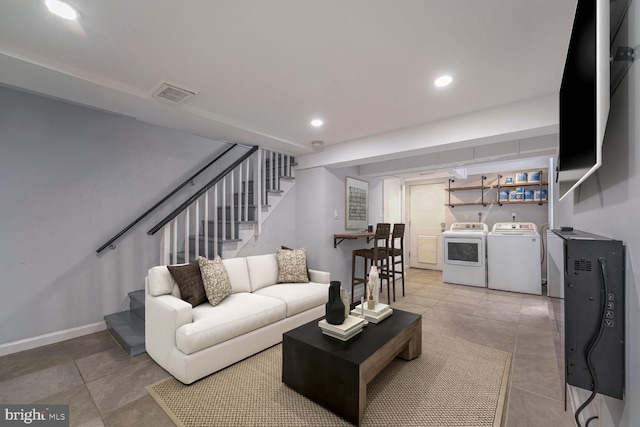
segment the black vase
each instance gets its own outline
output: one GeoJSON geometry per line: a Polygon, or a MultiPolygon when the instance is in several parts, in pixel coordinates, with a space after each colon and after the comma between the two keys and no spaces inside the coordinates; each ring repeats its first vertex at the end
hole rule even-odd
{"type": "Polygon", "coordinates": [[[341,285],[341,281],[331,281],[329,288],[329,298],[326,304],[326,320],[328,323],[338,325],[343,323],[345,319],[345,307],[341,299],[340,291],[341,285]]]}

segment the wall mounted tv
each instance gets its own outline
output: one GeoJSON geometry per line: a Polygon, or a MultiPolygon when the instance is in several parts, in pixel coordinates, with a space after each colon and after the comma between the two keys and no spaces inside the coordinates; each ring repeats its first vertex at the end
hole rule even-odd
{"type": "Polygon", "coordinates": [[[602,146],[609,112],[610,90],[610,9],[609,0],[578,0],[559,96],[560,137],[557,180],[559,184],[559,195],[560,201],[599,168],[602,162],[602,146]]]}

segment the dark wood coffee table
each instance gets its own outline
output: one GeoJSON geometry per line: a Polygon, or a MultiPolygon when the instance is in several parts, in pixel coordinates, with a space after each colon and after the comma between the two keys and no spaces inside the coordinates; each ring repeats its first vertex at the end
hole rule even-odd
{"type": "Polygon", "coordinates": [[[324,335],[318,325],[320,318],[283,334],[283,382],[294,390],[353,423],[360,425],[366,405],[367,384],[397,356],[408,361],[420,356],[422,347],[421,315],[394,309],[393,315],[378,324],[369,323],[361,333],[346,342],[324,335]]]}

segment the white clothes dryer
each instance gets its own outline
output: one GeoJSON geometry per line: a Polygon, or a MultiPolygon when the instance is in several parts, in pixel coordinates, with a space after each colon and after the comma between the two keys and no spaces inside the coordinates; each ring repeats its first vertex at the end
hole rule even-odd
{"type": "Polygon", "coordinates": [[[505,223],[496,223],[487,237],[488,279],[488,288],[513,292],[542,295],[541,266],[541,238],[534,223],[516,222],[507,222],[505,223]]]}
{"type": "Polygon", "coordinates": [[[487,225],[483,223],[453,223],[449,231],[443,232],[444,248],[443,277],[443,282],[480,287],[487,287],[486,240],[488,229],[487,225]]]}

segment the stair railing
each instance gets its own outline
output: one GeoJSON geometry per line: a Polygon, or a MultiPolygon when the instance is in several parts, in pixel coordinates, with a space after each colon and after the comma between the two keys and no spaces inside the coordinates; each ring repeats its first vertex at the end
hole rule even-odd
{"type": "Polygon", "coordinates": [[[115,242],[138,223],[188,184],[192,183],[194,179],[223,157],[239,144],[234,143],[222,153],[209,162],[194,174],[178,186],[166,196],[137,218],[131,223],[96,250],[98,254],[105,250],[108,246],[111,249],[115,249],[115,242]]]}
{"type": "Polygon", "coordinates": [[[169,264],[185,263],[195,260],[200,255],[211,258],[222,254],[223,244],[240,242],[239,227],[240,223],[248,223],[253,226],[253,235],[260,235],[263,218],[263,210],[268,208],[268,197],[270,193],[281,193],[279,181],[282,177],[293,178],[294,159],[288,155],[254,147],[246,153],[204,186],[185,202],[168,215],[147,233],[152,236],[162,229],[160,248],[160,263],[164,265],[169,264]],[[209,229],[213,223],[213,230],[209,229]]]}
{"type": "Polygon", "coordinates": [[[263,150],[264,161],[262,162],[263,168],[263,172],[262,173],[264,177],[262,190],[265,201],[268,200],[268,193],[276,193],[280,192],[280,177],[293,177],[293,165],[294,167],[293,157],[265,149],[263,150]]]}
{"type": "Polygon", "coordinates": [[[183,232],[184,244],[184,261],[188,262],[201,254],[199,243],[200,239],[200,213],[203,212],[204,230],[204,254],[207,258],[211,255],[215,256],[218,252],[218,241],[224,242],[235,239],[235,209],[233,205],[234,185],[240,174],[235,172],[250,169],[250,158],[260,147],[254,146],[204,186],[151,229],[147,232],[150,236],[163,229],[161,245],[161,264],[178,263],[178,244],[179,238],[178,225],[180,215],[184,226],[183,232]],[[213,255],[209,250],[209,216],[213,205],[213,221],[214,225],[213,236],[213,255]],[[230,206],[230,233],[227,233],[227,205],[230,206]],[[194,257],[191,256],[189,240],[193,235],[194,241],[194,257]],[[192,204],[195,227],[190,227],[191,209],[192,204]],[[231,197],[231,205],[227,204],[227,195],[230,191],[231,197]],[[218,230],[218,215],[220,215],[222,227],[218,230]],[[213,204],[210,200],[210,189],[212,193],[213,204]],[[190,236],[191,228],[194,230],[194,234],[190,236]],[[201,201],[204,206],[204,210],[201,209],[201,201]],[[218,206],[222,207],[219,213],[218,206]],[[173,260],[169,257],[171,253],[173,260]]]}

